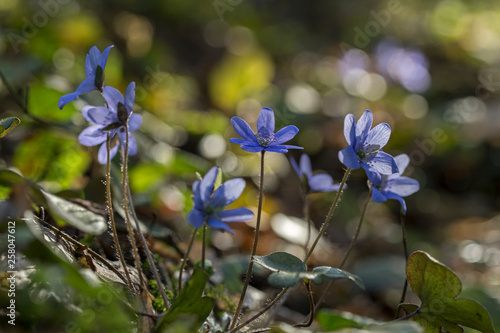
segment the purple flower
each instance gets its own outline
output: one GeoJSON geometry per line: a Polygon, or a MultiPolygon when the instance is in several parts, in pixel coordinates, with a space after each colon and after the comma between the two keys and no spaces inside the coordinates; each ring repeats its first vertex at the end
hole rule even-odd
{"type": "Polygon", "coordinates": [[[307,154],[302,154],[300,161],[300,168],[292,157],[290,160],[291,164],[294,169],[298,175],[302,179],[304,175],[306,179],[306,185],[308,189],[308,192],[325,192],[338,191],[340,186],[339,184],[333,184],[333,180],[331,176],[327,174],[314,174],[313,176],[310,159],[307,154]]]}
{"type": "Polygon", "coordinates": [[[381,123],[370,130],[373,120],[373,115],[370,110],[366,110],[355,125],[355,115],[349,114],[345,117],[344,128],[344,135],[349,146],[338,152],[339,160],[346,166],[351,169],[358,169],[360,166],[367,171],[373,171],[382,174],[392,174],[398,172],[397,166],[392,156],[382,151],[381,148],[385,146],[389,139],[391,133],[391,129],[389,125],[385,123],[381,123]]]}
{"type": "MultiPolygon", "coordinates": [[[[127,88],[124,98],[119,91],[112,87],[106,86],[103,90],[103,95],[109,107],[110,108],[87,106],[83,108],[82,113],[85,118],[96,125],[91,126],[82,131],[78,138],[81,144],[87,146],[93,146],[101,144],[98,154],[98,161],[102,164],[107,164],[107,152],[106,145],[107,133],[109,133],[113,145],[110,151],[110,156],[111,160],[115,156],[120,144],[125,145],[126,136],[125,127],[128,121],[128,128],[129,132],[133,132],[139,128],[142,122],[142,116],[132,113],[135,97],[135,83],[131,82],[127,88]]],[[[135,139],[132,135],[129,135],[129,155],[135,155],[137,151],[137,147],[135,139]]]]}
{"type": "Polygon", "coordinates": [[[234,202],[242,193],[246,185],[245,181],[241,178],[232,179],[227,181],[219,187],[215,188],[215,184],[220,171],[218,167],[213,167],[203,178],[201,181],[198,180],[193,183],[194,208],[188,213],[187,218],[188,223],[197,228],[201,227],[205,222],[212,228],[225,230],[234,235],[233,231],[227,226],[226,222],[231,222],[248,221],[254,217],[253,212],[247,208],[242,207],[224,211],[224,207],[234,202]]]}
{"type": "Polygon", "coordinates": [[[390,175],[384,175],[374,172],[367,172],[368,177],[372,185],[372,201],[378,203],[387,201],[389,199],[394,199],[399,200],[402,206],[403,212],[406,212],[406,204],[403,198],[412,194],[419,190],[419,183],[415,180],[401,175],[409,164],[410,158],[405,154],[401,154],[394,158],[399,170],[398,172],[390,175]]]}
{"type": "Polygon", "coordinates": [[[104,50],[102,54],[96,46],[92,47],[86,57],[85,68],[86,79],[82,82],[75,92],[63,96],[58,100],[58,105],[61,110],[68,103],[78,98],[82,94],[90,92],[94,90],[98,90],[102,91],[104,80],[104,70],[107,60],[109,52],[113,45],[112,45],[104,50]]]}
{"type": "Polygon", "coordinates": [[[230,142],[237,144],[241,144],[241,148],[247,151],[252,152],[270,151],[271,152],[286,153],[290,149],[304,149],[301,147],[282,144],[292,139],[299,131],[297,127],[292,125],[286,126],[274,134],[275,126],[274,112],[271,108],[263,107],[259,115],[257,122],[257,134],[254,133],[248,123],[239,117],[232,117],[231,121],[233,126],[236,131],[243,139],[235,138],[231,138],[230,142]]]}

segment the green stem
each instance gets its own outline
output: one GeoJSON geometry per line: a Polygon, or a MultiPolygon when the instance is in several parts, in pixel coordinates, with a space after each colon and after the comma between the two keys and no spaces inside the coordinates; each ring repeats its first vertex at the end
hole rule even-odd
{"type": "MultiPolygon", "coordinates": [[[[122,181],[123,203],[123,207],[125,211],[125,220],[129,236],[129,240],[131,245],[136,267],[138,272],[140,282],[140,286],[147,288],[142,271],[142,267],[137,246],[135,239],[135,234],[134,234],[130,217],[128,199],[127,191],[128,173],[128,166],[129,140],[129,135],[128,126],[127,123],[124,127],[125,131],[125,147],[123,152],[122,150],[122,169],[123,177],[122,181]]],[[[137,230],[140,232],[140,229],[137,230]]]]}
{"type": "Polygon", "coordinates": [[[242,292],[240,296],[239,302],[231,324],[230,330],[232,330],[235,326],[239,317],[243,303],[250,280],[254,262],[254,257],[256,253],[258,243],[260,227],[262,207],[263,197],[264,160],[265,151],[261,151],[261,155],[260,176],[259,191],[258,208],[256,226],[253,246],[252,250],[249,264],[243,287],[242,292]]]}
{"type": "MultiPolygon", "coordinates": [[[[404,252],[405,258],[407,263],[409,257],[408,252],[405,223],[405,217],[406,217],[405,213],[401,212],[400,218],[402,229],[402,237],[404,252]]],[[[400,305],[404,302],[406,295],[408,284],[407,278],[405,278],[405,280],[403,288],[402,293],[397,310],[396,311],[394,318],[395,319],[399,316],[400,310],[400,305]]]]}
{"type": "Polygon", "coordinates": [[[250,318],[248,319],[243,323],[242,323],[229,331],[234,332],[242,328],[255,320],[270,309],[281,299],[285,296],[286,292],[289,290],[288,286],[287,288],[283,288],[283,289],[274,299],[274,300],[269,303],[266,307],[250,318]]]}
{"type": "Polygon", "coordinates": [[[130,289],[132,293],[135,293],[135,288],[134,288],[126,265],[118,238],[112,205],[111,189],[110,170],[111,159],[110,158],[110,136],[108,131],[106,140],[107,156],[106,183],[107,203],[108,214],[110,218],[110,222],[114,241],[119,258],[125,273],[126,278],[130,289]]]}
{"type": "Polygon", "coordinates": [[[304,262],[307,262],[311,256],[320,239],[326,230],[327,227],[330,221],[334,211],[338,203],[344,187],[351,170],[350,168],[346,169],[346,170],[342,180],[340,184],[340,186],[336,196],[321,228],[313,244],[309,250],[309,251],[305,257],[304,262]]]}
{"type": "Polygon", "coordinates": [[[180,269],[179,273],[178,288],[178,292],[180,293],[182,289],[182,277],[185,266],[192,248],[194,241],[196,237],[197,231],[198,233],[198,228],[194,229],[194,230],[183,259],[180,269]]]}
{"type": "Polygon", "coordinates": [[[310,280],[306,281],[308,282],[303,282],[306,287],[310,304],[310,314],[308,318],[307,322],[293,325],[295,327],[309,327],[312,323],[314,318],[315,312],[315,308],[314,299],[312,295],[312,291],[310,287],[310,280]]]}
{"type": "MultiPolygon", "coordinates": [[[[371,200],[371,197],[372,189],[370,186],[369,194],[367,199],[365,202],[355,234],[352,240],[348,250],[344,256],[340,265],[339,264],[339,269],[342,269],[346,262],[349,256],[353,249],[359,235],[364,218],[368,205],[371,200]]],[[[329,281],[322,293],[316,304],[316,309],[320,306],[323,301],[323,300],[331,286],[334,280],[329,280],[329,281]]]]}

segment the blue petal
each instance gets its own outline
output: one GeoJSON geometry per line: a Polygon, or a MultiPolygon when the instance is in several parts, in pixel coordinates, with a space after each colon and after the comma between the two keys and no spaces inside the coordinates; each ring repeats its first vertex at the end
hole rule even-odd
{"type": "Polygon", "coordinates": [[[78,137],[78,140],[82,145],[87,146],[94,146],[102,143],[106,141],[107,136],[105,132],[101,131],[102,126],[96,125],[87,128],[82,131],[78,137]]]}
{"type": "Polygon", "coordinates": [[[288,149],[286,147],[279,145],[275,146],[272,146],[264,148],[263,150],[271,152],[283,153],[287,153],[288,151],[288,149]]]}
{"type": "Polygon", "coordinates": [[[250,209],[242,207],[239,208],[223,211],[218,212],[216,215],[217,219],[218,219],[224,222],[241,222],[248,221],[254,218],[254,214],[250,209]]]}
{"type": "Polygon", "coordinates": [[[274,144],[278,145],[286,142],[290,140],[297,134],[299,130],[296,126],[290,125],[279,130],[274,136],[275,140],[274,144]]]}
{"type": "Polygon", "coordinates": [[[203,213],[197,209],[192,209],[188,214],[186,218],[189,224],[193,226],[195,228],[200,228],[203,224],[205,221],[205,217],[203,213]]]}
{"type": "Polygon", "coordinates": [[[419,184],[417,180],[408,177],[403,176],[387,180],[386,191],[390,192],[402,197],[405,197],[411,195],[419,190],[419,184]]]}
{"type": "Polygon", "coordinates": [[[302,147],[291,145],[275,145],[277,146],[273,146],[276,147],[288,149],[305,149],[302,147]]]}
{"type": "Polygon", "coordinates": [[[376,203],[379,203],[387,201],[387,198],[382,192],[375,188],[372,188],[372,201],[376,203]]]}
{"type": "Polygon", "coordinates": [[[87,112],[88,119],[92,122],[99,125],[106,126],[115,123],[119,122],[119,120],[116,113],[104,107],[96,107],[89,109],[87,112]]]}
{"type": "Polygon", "coordinates": [[[365,163],[361,163],[364,169],[369,171],[372,169],[377,172],[384,175],[388,175],[399,172],[394,158],[390,155],[380,150],[375,156],[365,163]]]}
{"type": "Polygon", "coordinates": [[[242,149],[247,151],[250,152],[259,152],[263,150],[268,150],[263,147],[259,145],[255,144],[256,145],[242,144],[241,147],[242,149]]]}
{"type": "MultiPolygon", "coordinates": [[[[371,184],[376,187],[380,185],[381,184],[383,180],[383,176],[378,173],[379,172],[370,171],[366,171],[367,176],[371,184]]],[[[386,175],[385,177],[387,177],[386,175]]]]}
{"type": "Polygon", "coordinates": [[[300,178],[302,178],[303,175],[302,170],[301,170],[293,157],[290,158],[290,162],[292,166],[292,167],[299,177],[300,178]]]}
{"type": "Polygon", "coordinates": [[[88,111],[93,108],[95,107],[93,106],[88,105],[83,107],[81,113],[82,111],[82,115],[87,121],[92,122],[92,121],[89,117],[88,115],[88,111]]]}
{"type": "MultiPolygon", "coordinates": [[[[103,165],[107,164],[107,153],[106,142],[100,146],[98,153],[98,162],[103,165]]],[[[110,149],[110,160],[114,159],[113,158],[116,154],[118,150],[119,146],[119,144],[116,144],[115,146],[110,149]]]]}
{"type": "Polygon", "coordinates": [[[128,86],[125,93],[125,106],[128,111],[129,115],[132,112],[134,104],[135,98],[135,82],[131,82],[128,86]]]}
{"type": "Polygon", "coordinates": [[[192,187],[193,197],[195,203],[195,207],[200,208],[198,209],[203,209],[203,201],[201,200],[200,189],[200,182],[201,181],[197,180],[193,183],[192,187]]]}
{"type": "Polygon", "coordinates": [[[303,154],[301,157],[300,162],[300,168],[302,171],[308,178],[312,176],[312,171],[311,162],[309,157],[307,154],[303,154]]]}
{"type": "Polygon", "coordinates": [[[367,136],[373,121],[373,115],[371,111],[370,110],[366,110],[363,114],[358,121],[356,125],[355,132],[357,144],[363,143],[365,140],[366,136],[367,136]]]}
{"type": "Polygon", "coordinates": [[[256,136],[246,121],[238,117],[231,117],[231,122],[236,132],[244,139],[248,141],[250,141],[257,142],[256,136]]]}
{"type": "Polygon", "coordinates": [[[232,234],[234,234],[234,233],[225,223],[214,218],[208,218],[208,225],[213,228],[216,229],[221,229],[227,231],[232,234]]]}
{"type": "Polygon", "coordinates": [[[214,189],[214,184],[218,174],[219,170],[220,169],[216,166],[211,168],[203,178],[200,184],[200,197],[203,203],[206,205],[211,196],[214,189]]]}
{"type": "Polygon", "coordinates": [[[141,126],[143,118],[141,117],[143,116],[133,113],[129,118],[128,123],[129,131],[131,132],[135,131],[141,126]]]}
{"type": "Polygon", "coordinates": [[[236,200],[242,193],[247,183],[241,178],[236,178],[227,181],[215,190],[210,201],[209,206],[215,208],[219,208],[228,205],[236,200]]]}
{"type": "Polygon", "coordinates": [[[338,156],[339,160],[346,166],[351,169],[358,169],[360,166],[359,160],[357,155],[353,148],[350,146],[348,146],[340,151],[339,150],[338,156]]]}
{"type": "Polygon", "coordinates": [[[115,112],[117,112],[117,107],[118,103],[126,104],[125,103],[123,97],[120,92],[116,89],[110,86],[106,86],[105,88],[104,86],[103,92],[104,98],[108,104],[109,108],[115,112]]]}
{"type": "Polygon", "coordinates": [[[410,161],[410,160],[409,156],[405,154],[401,154],[393,158],[395,161],[398,169],[398,173],[396,173],[396,175],[400,175],[404,172],[408,165],[410,161]]]}
{"type": "Polygon", "coordinates": [[[400,202],[402,207],[403,213],[406,213],[407,208],[406,205],[405,201],[402,197],[395,194],[389,193],[387,193],[387,197],[390,199],[394,199],[399,201],[400,202]]]}
{"type": "Polygon", "coordinates": [[[381,123],[376,126],[370,131],[369,132],[365,140],[365,144],[379,146],[380,148],[384,147],[387,143],[390,137],[391,133],[391,129],[389,125],[385,123],[381,123]]]}
{"type": "Polygon", "coordinates": [[[110,50],[113,46],[112,44],[111,46],[107,47],[102,53],[100,57],[100,58],[99,64],[104,71],[104,67],[105,68],[110,50]]]}
{"type": "Polygon", "coordinates": [[[79,94],[80,93],[78,93],[76,92],[61,96],[58,102],[58,107],[62,110],[64,106],[70,102],[75,100],[78,98],[79,94]]]}
{"type": "Polygon", "coordinates": [[[356,138],[355,117],[353,114],[349,114],[345,117],[344,124],[344,134],[346,141],[349,145],[355,145],[356,138]]]}
{"type": "Polygon", "coordinates": [[[76,90],[75,92],[79,94],[88,93],[96,89],[94,83],[91,79],[88,78],[82,82],[76,90]]]}
{"type": "MultiPolygon", "coordinates": [[[[130,155],[134,156],[137,152],[137,144],[135,139],[134,136],[129,133],[129,155],[130,155]]],[[[120,131],[118,135],[121,143],[125,148],[126,137],[125,132],[120,131]]]]}
{"type": "MultiPolygon", "coordinates": [[[[231,138],[228,140],[232,143],[239,144],[250,143],[252,143],[247,140],[236,138],[231,138]]],[[[252,142],[253,144],[253,141],[252,142]]]]}
{"type": "Polygon", "coordinates": [[[257,120],[257,129],[258,133],[262,133],[268,135],[270,135],[274,133],[275,125],[275,121],[274,112],[271,108],[265,107],[263,108],[262,108],[257,120]]]}
{"type": "Polygon", "coordinates": [[[97,47],[93,46],[89,51],[86,57],[85,68],[86,76],[88,77],[95,74],[95,71],[100,62],[101,53],[97,47]]]}

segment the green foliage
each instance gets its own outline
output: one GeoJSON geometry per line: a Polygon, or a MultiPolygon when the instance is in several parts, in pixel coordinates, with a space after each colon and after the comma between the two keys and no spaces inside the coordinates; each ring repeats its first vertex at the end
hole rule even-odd
{"type": "MultiPolygon", "coordinates": [[[[422,329],[417,323],[411,322],[388,322],[390,323],[377,324],[373,324],[365,326],[361,328],[347,328],[339,330],[334,329],[326,331],[318,330],[313,332],[319,333],[330,332],[334,331],[338,333],[350,333],[350,332],[367,333],[423,333],[422,329]]],[[[280,324],[280,325],[273,327],[270,332],[273,333],[309,333],[314,331],[303,329],[299,329],[289,325],[285,324],[280,324]]]]}
{"type": "Polygon", "coordinates": [[[464,329],[458,325],[466,326],[480,331],[484,333],[494,333],[490,317],[488,313],[483,306],[473,300],[462,298],[458,298],[462,288],[461,282],[455,273],[423,251],[416,251],[409,257],[406,270],[407,278],[411,288],[422,301],[422,305],[419,307],[413,304],[404,304],[403,307],[407,313],[417,313],[412,319],[424,327],[426,333],[439,332],[443,329],[452,333],[461,333],[464,329]]]}
{"type": "Polygon", "coordinates": [[[360,278],[352,274],[339,269],[325,266],[316,267],[311,272],[307,272],[307,267],[303,261],[296,257],[286,252],[274,252],[267,256],[255,256],[255,262],[272,271],[267,281],[272,285],[278,287],[291,287],[296,285],[301,280],[312,280],[315,284],[319,284],[323,283],[324,278],[335,279],[346,278],[356,283],[360,288],[364,288],[364,285],[360,278]]]}
{"type": "Polygon", "coordinates": [[[61,92],[48,87],[41,83],[36,83],[30,86],[30,90],[28,109],[29,113],[45,121],[64,122],[70,121],[72,117],[77,111],[74,105],[70,103],[61,110],[57,107],[59,98],[61,97],[61,92]]]}
{"type": "Polygon", "coordinates": [[[213,309],[215,302],[212,298],[202,296],[205,286],[208,281],[209,277],[203,270],[195,269],[193,274],[180,293],[166,314],[159,319],[155,328],[155,332],[196,332],[203,324],[213,309]]]}
{"type": "Polygon", "coordinates": [[[21,122],[19,118],[15,117],[10,117],[6,118],[0,119],[0,138],[4,137],[6,135],[21,122]]]}

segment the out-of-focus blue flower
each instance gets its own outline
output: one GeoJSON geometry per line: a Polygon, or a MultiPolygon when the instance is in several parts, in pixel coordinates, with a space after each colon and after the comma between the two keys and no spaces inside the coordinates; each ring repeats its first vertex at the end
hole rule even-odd
{"type": "Polygon", "coordinates": [[[401,202],[403,212],[406,212],[406,204],[403,198],[408,196],[418,191],[419,189],[419,183],[415,180],[401,175],[409,164],[410,158],[405,154],[401,154],[394,158],[399,170],[398,172],[390,175],[384,175],[374,172],[367,172],[368,177],[372,185],[372,201],[378,203],[387,201],[389,199],[395,199],[401,202]]]}
{"type": "MultiPolygon", "coordinates": [[[[121,142],[124,146],[126,138],[125,127],[128,121],[128,131],[132,132],[138,129],[142,123],[142,117],[137,114],[132,114],[135,97],[135,83],[131,82],[127,88],[124,98],[119,91],[112,87],[106,86],[103,90],[103,95],[109,107],[110,108],[87,106],[83,108],[82,113],[85,118],[96,125],[91,126],[82,131],[78,138],[81,144],[87,146],[93,146],[101,144],[98,154],[98,162],[102,164],[107,164],[107,152],[106,145],[107,133],[109,132],[113,145],[110,150],[110,158],[114,158],[121,142]]],[[[137,151],[137,147],[135,139],[132,135],[129,135],[129,155],[135,155],[137,151]]]]}
{"type": "Polygon", "coordinates": [[[259,115],[257,121],[257,134],[254,133],[248,123],[239,117],[232,117],[231,121],[233,126],[236,131],[243,139],[235,138],[231,138],[230,142],[241,145],[241,148],[247,151],[252,152],[270,151],[271,152],[286,153],[290,149],[304,149],[301,147],[282,144],[292,139],[299,131],[297,127],[292,125],[286,126],[274,134],[275,126],[274,112],[271,108],[263,107],[259,115]]]}
{"type": "Polygon", "coordinates": [[[290,159],[291,164],[301,180],[305,176],[307,183],[308,192],[325,192],[338,191],[340,186],[339,184],[333,184],[333,180],[331,176],[323,173],[319,174],[313,174],[312,171],[311,162],[309,156],[305,154],[303,154],[300,159],[300,167],[292,157],[290,159]]]}
{"type": "Polygon", "coordinates": [[[253,212],[247,208],[242,207],[223,211],[224,207],[234,202],[242,193],[246,185],[245,181],[241,178],[230,179],[216,189],[215,184],[220,171],[218,167],[214,167],[200,180],[195,181],[192,188],[194,199],[194,207],[187,216],[187,220],[189,224],[196,228],[200,227],[206,222],[210,227],[227,231],[234,234],[225,222],[237,222],[248,221],[254,217],[253,212]]]}
{"type": "Polygon", "coordinates": [[[78,98],[82,94],[97,90],[102,91],[104,82],[104,70],[107,60],[109,52],[113,45],[107,48],[101,53],[96,46],[92,47],[86,57],[85,68],[86,79],[82,82],[75,92],[63,96],[59,99],[58,104],[59,108],[61,109],[68,103],[78,98]]]}
{"type": "Polygon", "coordinates": [[[370,110],[366,110],[356,124],[354,115],[349,114],[345,117],[344,128],[344,135],[349,146],[338,152],[339,159],[344,165],[351,169],[357,169],[361,167],[368,171],[374,171],[383,174],[392,174],[398,172],[397,166],[392,156],[382,151],[381,148],[385,146],[389,139],[391,133],[391,129],[389,125],[385,123],[379,124],[370,130],[373,120],[373,115],[370,110]]]}

